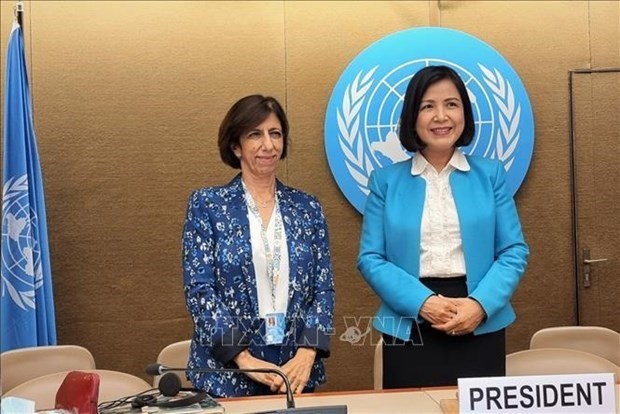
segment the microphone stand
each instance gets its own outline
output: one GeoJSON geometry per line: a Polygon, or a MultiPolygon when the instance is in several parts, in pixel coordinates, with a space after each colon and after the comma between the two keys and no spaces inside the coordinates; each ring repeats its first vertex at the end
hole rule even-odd
{"type": "Polygon", "coordinates": [[[302,407],[296,408],[291,387],[288,377],[281,371],[277,369],[265,368],[242,369],[240,368],[202,368],[198,369],[180,368],[173,368],[158,364],[152,364],[146,367],[146,373],[150,375],[161,375],[167,372],[190,372],[205,373],[222,372],[245,373],[274,373],[283,379],[286,386],[287,409],[282,409],[266,411],[255,414],[347,414],[347,406],[343,405],[316,407],[302,407]]]}

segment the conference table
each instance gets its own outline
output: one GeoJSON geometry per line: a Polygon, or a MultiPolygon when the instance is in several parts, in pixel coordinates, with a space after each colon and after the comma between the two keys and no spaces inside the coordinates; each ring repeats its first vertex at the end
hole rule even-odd
{"type": "MultiPolygon", "coordinates": [[[[456,398],[456,388],[449,389],[431,389],[427,391],[419,389],[375,391],[331,392],[308,394],[295,396],[295,407],[312,407],[334,405],[347,405],[349,414],[364,413],[389,413],[393,414],[408,413],[442,413],[437,396],[444,398],[456,398]]],[[[226,414],[241,414],[286,408],[286,400],[283,396],[270,396],[235,398],[218,401],[225,407],[226,414]]]]}
{"type": "MultiPolygon", "coordinates": [[[[398,390],[334,392],[307,394],[295,396],[295,407],[316,407],[330,405],[347,405],[349,414],[444,414],[440,405],[441,400],[456,400],[457,387],[437,387],[439,388],[404,389],[398,390]]],[[[223,399],[219,400],[220,404],[225,407],[225,414],[245,414],[286,408],[286,400],[284,395],[279,396],[263,396],[223,399]]],[[[620,384],[616,382],[616,412],[620,414],[620,384]]],[[[445,411],[457,413],[459,411],[445,411]]]]}

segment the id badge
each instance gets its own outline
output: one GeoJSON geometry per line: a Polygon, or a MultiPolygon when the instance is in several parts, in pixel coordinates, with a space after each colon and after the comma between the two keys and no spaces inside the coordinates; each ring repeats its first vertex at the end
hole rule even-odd
{"type": "Polygon", "coordinates": [[[265,342],[267,345],[282,344],[284,337],[284,323],[285,319],[284,317],[284,313],[281,312],[277,313],[267,313],[265,316],[265,333],[265,342]]]}

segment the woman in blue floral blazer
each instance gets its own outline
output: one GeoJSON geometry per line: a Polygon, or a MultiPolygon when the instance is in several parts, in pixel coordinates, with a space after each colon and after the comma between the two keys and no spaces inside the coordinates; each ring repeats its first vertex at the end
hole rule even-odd
{"type": "MultiPolygon", "coordinates": [[[[329,356],[329,341],[333,326],[334,289],[327,228],[321,205],[315,197],[285,185],[275,178],[278,162],[286,156],[288,137],[288,122],[282,107],[274,98],[253,95],[241,99],[229,110],[220,127],[218,143],[222,160],[231,167],[241,169],[241,173],[226,185],[199,189],[190,195],[183,235],[183,263],[186,304],[194,323],[194,331],[188,368],[278,368],[286,374],[295,393],[309,392],[326,380],[322,359],[329,356]]],[[[227,373],[219,372],[197,373],[190,371],[189,377],[195,386],[219,397],[267,394],[287,391],[278,375],[227,373]]]]}

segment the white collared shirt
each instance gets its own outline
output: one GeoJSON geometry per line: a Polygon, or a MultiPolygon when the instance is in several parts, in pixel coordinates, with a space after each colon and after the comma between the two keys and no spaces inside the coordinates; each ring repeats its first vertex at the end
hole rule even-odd
{"type": "Polygon", "coordinates": [[[421,225],[420,262],[420,277],[456,277],[466,275],[466,270],[459,221],[449,179],[451,173],[455,170],[468,171],[470,167],[465,156],[457,148],[447,164],[439,174],[420,152],[416,153],[412,160],[411,175],[418,175],[426,181],[426,193],[421,225]]]}
{"type": "MultiPolygon", "coordinates": [[[[248,213],[253,261],[255,272],[259,311],[260,318],[264,318],[267,313],[281,312],[286,314],[288,304],[289,284],[289,266],[288,249],[286,236],[286,232],[282,230],[281,251],[281,255],[279,273],[279,279],[275,291],[275,310],[273,305],[272,298],[271,283],[267,271],[267,262],[265,249],[261,236],[261,222],[254,214],[248,213]]],[[[274,208],[266,232],[270,250],[274,252],[275,218],[278,209],[274,208]]]]}

